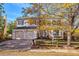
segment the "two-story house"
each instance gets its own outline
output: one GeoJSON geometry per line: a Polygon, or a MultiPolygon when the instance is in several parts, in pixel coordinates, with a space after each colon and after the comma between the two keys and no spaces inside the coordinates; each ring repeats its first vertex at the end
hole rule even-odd
{"type": "MultiPolygon", "coordinates": [[[[24,17],[20,18],[17,18],[17,24],[15,29],[13,30],[12,39],[34,39],[38,38],[38,34],[40,38],[42,35],[42,37],[46,37],[46,36],[52,39],[62,39],[66,36],[64,36],[65,34],[65,30],[58,29],[54,30],[56,29],[53,29],[49,31],[50,30],[46,31],[48,30],[40,32],[39,28],[38,30],[37,27],[38,25],[39,27],[39,23],[38,23],[40,18],[40,20],[43,18],[29,17],[24,17]],[[35,23],[34,24],[30,24],[28,21],[30,20],[28,19],[31,19],[35,21],[35,23]]],[[[60,18],[47,18],[46,20],[52,21],[51,22],[51,24],[47,26],[51,26],[51,27],[55,28],[59,25],[54,24],[52,25],[53,20],[54,21],[58,22],[58,19],[60,18]]]]}

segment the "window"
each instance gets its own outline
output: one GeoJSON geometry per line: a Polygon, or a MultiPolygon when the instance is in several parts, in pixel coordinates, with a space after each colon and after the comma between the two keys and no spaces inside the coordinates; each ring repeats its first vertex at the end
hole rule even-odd
{"type": "Polygon", "coordinates": [[[18,25],[23,25],[24,24],[24,20],[18,20],[18,25]]]}
{"type": "Polygon", "coordinates": [[[60,30],[56,30],[53,32],[54,38],[60,38],[61,40],[62,36],[62,32],[60,30]]]}
{"type": "Polygon", "coordinates": [[[59,34],[59,30],[55,30],[53,33],[53,35],[54,35],[58,36],[59,34]]]}

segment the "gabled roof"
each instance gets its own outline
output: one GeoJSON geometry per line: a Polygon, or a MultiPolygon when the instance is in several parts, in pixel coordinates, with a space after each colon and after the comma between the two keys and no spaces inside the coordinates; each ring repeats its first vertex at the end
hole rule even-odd
{"type": "Polygon", "coordinates": [[[16,19],[18,20],[22,20],[33,19],[37,19],[37,17],[20,17],[16,19]]]}
{"type": "Polygon", "coordinates": [[[21,20],[22,18],[22,20],[33,19],[40,19],[44,18],[49,19],[61,19],[61,17],[54,17],[53,15],[49,16],[45,15],[40,15],[42,16],[34,17],[18,17],[17,20],[21,20]]]}

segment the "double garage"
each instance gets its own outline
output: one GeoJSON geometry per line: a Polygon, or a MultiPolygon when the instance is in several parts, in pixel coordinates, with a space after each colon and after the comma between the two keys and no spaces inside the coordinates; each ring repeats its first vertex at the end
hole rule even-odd
{"type": "Polygon", "coordinates": [[[14,29],[13,33],[12,34],[12,39],[19,39],[17,40],[24,39],[28,39],[26,40],[31,39],[36,39],[37,37],[37,31],[33,29],[14,29]]]}

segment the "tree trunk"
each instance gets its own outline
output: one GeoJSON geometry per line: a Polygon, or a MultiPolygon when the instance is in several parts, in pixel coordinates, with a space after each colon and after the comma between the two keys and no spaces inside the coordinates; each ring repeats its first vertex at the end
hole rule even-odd
{"type": "Polygon", "coordinates": [[[71,42],[71,32],[67,32],[67,46],[70,46],[71,42]]]}
{"type": "Polygon", "coordinates": [[[4,29],[3,33],[3,37],[4,39],[7,32],[7,24],[5,16],[4,19],[4,29]]]}

